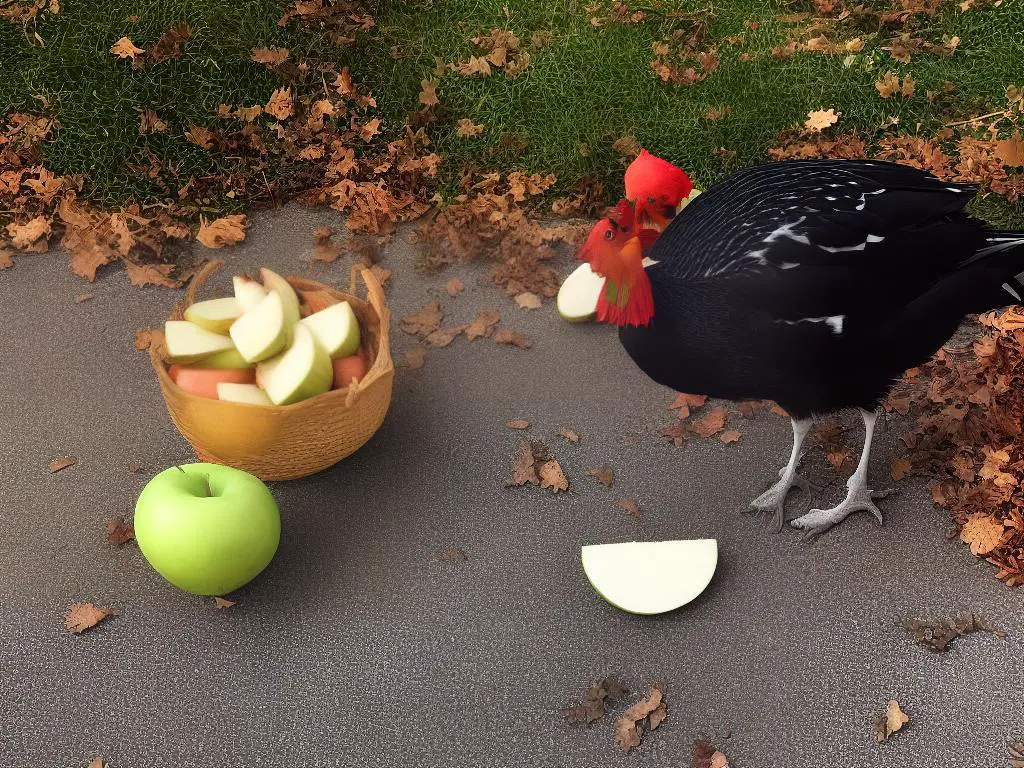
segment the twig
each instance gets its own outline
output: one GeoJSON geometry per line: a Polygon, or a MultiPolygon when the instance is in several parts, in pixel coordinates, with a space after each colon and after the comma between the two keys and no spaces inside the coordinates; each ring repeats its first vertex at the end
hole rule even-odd
{"type": "Polygon", "coordinates": [[[989,118],[1002,115],[1004,118],[1008,112],[1005,110],[999,110],[994,112],[993,112],[966,120],[945,124],[945,127],[953,127],[972,123],[989,118]]]}

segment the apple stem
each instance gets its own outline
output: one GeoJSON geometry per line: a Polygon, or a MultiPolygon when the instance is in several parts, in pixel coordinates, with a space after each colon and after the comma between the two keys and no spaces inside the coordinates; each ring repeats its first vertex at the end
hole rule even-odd
{"type": "Polygon", "coordinates": [[[212,488],[211,488],[209,475],[204,475],[204,488],[206,497],[212,497],[213,495],[212,488]]]}

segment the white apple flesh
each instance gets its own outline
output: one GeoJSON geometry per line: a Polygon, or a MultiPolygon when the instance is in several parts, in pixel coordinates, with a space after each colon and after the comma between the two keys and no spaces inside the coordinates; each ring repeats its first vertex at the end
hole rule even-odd
{"type": "Polygon", "coordinates": [[[236,299],[241,306],[243,311],[248,311],[257,305],[264,299],[267,294],[267,290],[259,282],[245,276],[233,276],[233,286],[236,299]]]}
{"type": "Polygon", "coordinates": [[[333,370],[329,354],[317,344],[308,328],[301,324],[296,324],[292,344],[286,351],[271,359],[258,365],[256,374],[257,382],[267,394],[275,405],[285,405],[295,403],[329,390],[333,379],[333,370]]]}
{"type": "Polygon", "coordinates": [[[269,397],[264,391],[254,384],[242,383],[218,382],[217,387],[218,400],[256,405],[273,405],[269,397]]]}
{"type": "Polygon", "coordinates": [[[231,325],[244,313],[242,307],[235,297],[226,297],[198,302],[189,306],[185,311],[184,315],[185,319],[199,326],[215,333],[226,334],[231,325]]]}
{"type": "Polygon", "coordinates": [[[583,568],[594,589],[611,604],[627,612],[644,615],[658,614],[677,609],[699,596],[709,584],[717,567],[718,547],[715,538],[651,542],[632,542],[582,546],[581,557],[583,568]]]}
{"type": "Polygon", "coordinates": [[[230,335],[234,345],[245,360],[251,363],[255,363],[268,359],[283,350],[288,345],[290,334],[290,326],[286,321],[283,303],[279,293],[271,292],[258,305],[241,316],[230,328],[230,335]]]}
{"type": "Polygon", "coordinates": [[[300,323],[308,328],[317,342],[333,360],[352,355],[358,350],[360,343],[360,327],[353,309],[347,300],[336,304],[332,305],[301,320],[300,323]]]}
{"type": "Polygon", "coordinates": [[[232,349],[231,339],[226,336],[214,333],[185,320],[167,321],[165,325],[165,348],[171,363],[187,364],[220,352],[232,349]]]}
{"type": "Polygon", "coordinates": [[[268,291],[278,293],[282,301],[286,323],[290,326],[300,321],[300,305],[297,294],[287,280],[278,274],[262,266],[260,273],[265,287],[268,291]]]}
{"type": "Polygon", "coordinates": [[[560,315],[565,319],[571,322],[585,322],[596,316],[598,300],[605,283],[605,278],[595,274],[588,263],[583,263],[565,279],[558,292],[556,303],[560,315]]]}

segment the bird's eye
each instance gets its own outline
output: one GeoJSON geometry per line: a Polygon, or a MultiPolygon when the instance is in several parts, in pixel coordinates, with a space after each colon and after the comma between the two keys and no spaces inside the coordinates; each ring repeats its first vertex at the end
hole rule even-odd
{"type": "Polygon", "coordinates": [[[615,234],[612,230],[606,230],[604,234],[604,238],[606,241],[610,241],[614,238],[615,234]]]}

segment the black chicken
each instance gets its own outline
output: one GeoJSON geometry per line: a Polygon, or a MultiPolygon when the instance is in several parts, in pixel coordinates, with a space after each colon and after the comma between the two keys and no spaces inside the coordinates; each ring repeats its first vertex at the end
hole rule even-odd
{"type": "Polygon", "coordinates": [[[864,447],[844,501],[832,509],[815,509],[790,523],[811,535],[821,533],[859,509],[883,519],[867,483],[868,459],[879,404],[904,370],[923,363],[950,338],[966,315],[1024,301],[1024,233],[995,231],[963,211],[977,190],[973,185],[947,183],[926,172],[894,163],[856,160],[813,160],[770,163],[741,170],[706,190],[675,217],[655,240],[634,215],[642,206],[621,204],[617,215],[599,225],[580,253],[607,282],[599,304],[599,318],[620,325],[619,339],[637,365],[654,380],[675,390],[734,400],[770,399],[791,413],[794,437],[792,454],[777,483],[751,503],[754,509],[773,513],[774,529],[782,529],[786,495],[794,485],[806,486],[796,469],[812,416],[857,407],[867,428],[864,447]]]}

